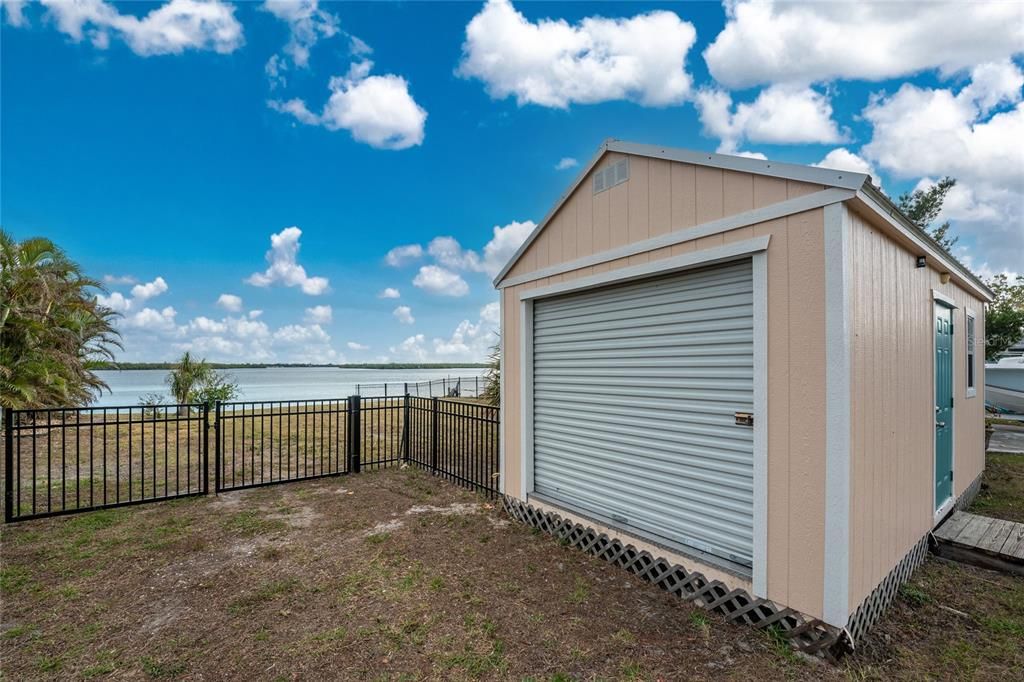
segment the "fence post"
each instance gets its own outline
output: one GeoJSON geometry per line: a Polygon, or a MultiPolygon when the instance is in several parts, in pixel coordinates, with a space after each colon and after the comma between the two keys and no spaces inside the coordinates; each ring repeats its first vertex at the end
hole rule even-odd
{"type": "Polygon", "coordinates": [[[210,402],[203,403],[203,495],[210,495],[210,402]]]}
{"type": "Polygon", "coordinates": [[[213,451],[214,455],[213,460],[213,493],[220,493],[220,463],[224,456],[220,451],[220,399],[214,403],[213,410],[213,451]]]}
{"type": "Polygon", "coordinates": [[[431,427],[432,431],[431,436],[431,467],[436,473],[438,462],[438,455],[439,405],[440,400],[436,397],[432,397],[432,414],[431,427]]]}
{"type": "Polygon", "coordinates": [[[361,456],[360,450],[361,446],[361,417],[360,413],[361,407],[361,400],[359,394],[349,397],[348,401],[347,420],[347,430],[349,446],[348,449],[348,469],[349,473],[359,473],[361,456]]]}
{"type": "Polygon", "coordinates": [[[402,442],[402,456],[403,462],[408,462],[410,458],[409,452],[410,438],[409,427],[410,429],[410,396],[406,390],[403,401],[403,419],[402,442]]]}
{"type": "Polygon", "coordinates": [[[13,489],[14,485],[13,470],[14,466],[13,457],[13,410],[9,407],[5,407],[3,413],[4,439],[5,490],[4,509],[4,516],[5,522],[10,522],[14,514],[13,501],[13,489]]]}

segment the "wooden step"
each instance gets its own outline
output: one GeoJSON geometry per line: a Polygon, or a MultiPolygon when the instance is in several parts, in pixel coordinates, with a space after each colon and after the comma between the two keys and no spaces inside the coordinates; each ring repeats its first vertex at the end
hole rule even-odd
{"type": "Polygon", "coordinates": [[[941,557],[1024,576],[1024,524],[958,511],[953,514],[933,532],[937,545],[933,551],[941,557]]]}

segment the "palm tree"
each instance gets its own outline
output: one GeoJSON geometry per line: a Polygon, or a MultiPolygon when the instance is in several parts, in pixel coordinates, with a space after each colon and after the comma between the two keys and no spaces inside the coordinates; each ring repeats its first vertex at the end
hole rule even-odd
{"type": "Polygon", "coordinates": [[[113,327],[114,312],[98,303],[95,292],[104,290],[98,282],[85,276],[78,265],[50,240],[43,238],[30,238],[19,242],[0,229],[0,405],[17,408],[76,405],[85,404],[108,386],[93,373],[98,361],[114,359],[114,348],[121,348],[118,332],[113,327]]]}
{"type": "Polygon", "coordinates": [[[166,378],[166,382],[177,403],[182,404],[194,402],[196,388],[208,382],[211,378],[212,371],[205,361],[193,359],[190,352],[186,351],[178,363],[177,367],[170,372],[166,378]]]}

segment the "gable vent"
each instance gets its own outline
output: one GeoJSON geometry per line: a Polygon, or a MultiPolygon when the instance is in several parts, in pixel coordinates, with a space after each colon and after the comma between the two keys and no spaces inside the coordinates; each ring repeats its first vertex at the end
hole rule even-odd
{"type": "Polygon", "coordinates": [[[599,171],[595,172],[593,180],[593,192],[596,194],[628,180],[629,174],[629,168],[628,157],[606,167],[599,171]]]}

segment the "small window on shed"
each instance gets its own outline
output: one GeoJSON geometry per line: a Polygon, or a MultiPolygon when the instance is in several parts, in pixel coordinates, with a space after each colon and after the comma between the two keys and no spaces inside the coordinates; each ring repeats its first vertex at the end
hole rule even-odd
{"type": "Polygon", "coordinates": [[[594,173],[593,182],[593,193],[596,194],[628,180],[629,172],[629,165],[627,157],[594,173]]]}
{"type": "Polygon", "coordinates": [[[972,397],[976,395],[976,372],[975,327],[975,314],[967,310],[966,315],[966,397],[972,397]]]}

